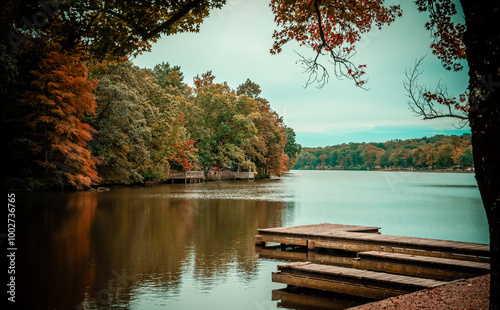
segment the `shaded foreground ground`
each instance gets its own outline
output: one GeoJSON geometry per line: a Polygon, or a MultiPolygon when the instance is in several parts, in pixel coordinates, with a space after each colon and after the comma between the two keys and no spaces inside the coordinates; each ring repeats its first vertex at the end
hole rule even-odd
{"type": "Polygon", "coordinates": [[[348,309],[350,310],[393,309],[465,309],[469,310],[483,309],[487,310],[489,306],[490,275],[487,275],[447,284],[431,289],[426,289],[409,294],[403,295],[359,306],[348,309]]]}

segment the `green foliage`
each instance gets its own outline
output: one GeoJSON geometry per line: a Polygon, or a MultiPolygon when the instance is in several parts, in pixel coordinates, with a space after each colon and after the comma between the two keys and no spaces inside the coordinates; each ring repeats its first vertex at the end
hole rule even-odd
{"type": "Polygon", "coordinates": [[[159,85],[163,88],[167,90],[171,93],[178,94],[185,94],[187,90],[187,86],[184,82],[184,78],[183,74],[180,70],[180,66],[170,66],[170,64],[162,62],[161,64],[157,64],[150,72],[157,80],[159,85]]]}
{"type": "Polygon", "coordinates": [[[194,78],[195,87],[191,104],[185,109],[188,122],[187,130],[190,136],[197,141],[200,163],[207,171],[214,167],[221,168],[230,168],[234,162],[240,164],[242,169],[257,169],[260,174],[267,175],[271,174],[280,175],[288,169],[284,164],[287,160],[284,150],[286,143],[286,127],[277,113],[271,110],[267,100],[257,97],[260,93],[260,86],[249,80],[240,86],[236,94],[228,85],[214,83],[215,76],[210,71],[194,78]]]}
{"type": "Polygon", "coordinates": [[[97,105],[96,116],[89,120],[99,132],[90,145],[93,153],[99,159],[98,170],[105,183],[123,183],[127,184],[148,181],[164,181],[169,178],[170,166],[169,161],[175,157],[177,150],[176,146],[187,139],[184,126],[184,117],[181,111],[184,98],[170,94],[167,89],[160,86],[157,79],[144,70],[127,63],[115,65],[96,65],[92,67],[92,72],[99,81],[95,94],[97,105]]]}
{"type": "Polygon", "coordinates": [[[240,96],[241,95],[245,95],[251,98],[259,98],[260,92],[261,94],[260,86],[249,79],[247,79],[246,82],[238,86],[236,95],[240,96]]]}
{"type": "Polygon", "coordinates": [[[293,169],[340,169],[344,170],[403,169],[431,170],[436,169],[463,169],[472,167],[472,149],[470,141],[470,134],[464,134],[460,136],[447,136],[439,135],[427,138],[404,140],[393,140],[383,143],[352,143],[320,148],[303,148],[293,169]]]}
{"type": "Polygon", "coordinates": [[[288,126],[285,130],[287,138],[287,141],[284,150],[285,154],[288,156],[289,162],[287,166],[290,169],[296,165],[298,159],[298,155],[301,151],[302,147],[300,144],[296,143],[296,135],[293,129],[289,127],[288,126]]]}

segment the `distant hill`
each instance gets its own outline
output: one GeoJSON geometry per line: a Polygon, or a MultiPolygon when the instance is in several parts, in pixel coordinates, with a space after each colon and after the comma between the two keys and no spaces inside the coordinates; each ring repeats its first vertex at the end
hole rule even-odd
{"type": "Polygon", "coordinates": [[[467,133],[460,136],[435,135],[435,136],[404,140],[395,139],[382,143],[353,143],[314,148],[303,147],[298,157],[298,161],[294,169],[311,170],[363,170],[386,169],[410,169],[423,170],[446,169],[468,169],[472,167],[472,157],[471,134],[467,133]]]}

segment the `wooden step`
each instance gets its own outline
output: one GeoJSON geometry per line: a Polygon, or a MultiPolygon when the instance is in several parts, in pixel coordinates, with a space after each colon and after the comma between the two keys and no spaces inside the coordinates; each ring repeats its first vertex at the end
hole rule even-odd
{"type": "Polygon", "coordinates": [[[386,273],[334,266],[307,263],[294,263],[283,265],[278,265],[278,271],[273,272],[272,278],[273,282],[283,283],[289,285],[333,292],[363,297],[378,299],[386,298],[408,293],[422,289],[429,288],[444,284],[445,282],[428,279],[398,275],[386,273]]]}
{"type": "Polygon", "coordinates": [[[357,258],[363,260],[397,263],[402,263],[408,265],[412,265],[432,267],[442,269],[454,270],[459,269],[463,271],[480,274],[486,274],[490,272],[490,263],[485,263],[477,262],[443,258],[423,256],[411,255],[405,254],[374,251],[368,251],[366,252],[361,252],[357,253],[357,258]]]}
{"type": "Polygon", "coordinates": [[[489,263],[482,263],[471,261],[458,260],[393,253],[372,251],[368,252],[360,252],[356,254],[348,252],[344,252],[336,251],[330,254],[324,253],[325,251],[318,252],[310,251],[286,250],[279,246],[274,247],[256,247],[256,252],[260,258],[274,259],[279,261],[300,262],[310,262],[318,264],[322,264],[390,273],[418,277],[428,278],[443,281],[450,281],[474,277],[490,273],[490,267],[489,263]]]}
{"type": "Polygon", "coordinates": [[[477,262],[442,258],[394,253],[381,252],[375,251],[359,252],[357,255],[358,258],[354,260],[353,267],[355,268],[399,274],[428,278],[445,281],[450,281],[460,279],[469,278],[490,273],[490,264],[477,262]]]}

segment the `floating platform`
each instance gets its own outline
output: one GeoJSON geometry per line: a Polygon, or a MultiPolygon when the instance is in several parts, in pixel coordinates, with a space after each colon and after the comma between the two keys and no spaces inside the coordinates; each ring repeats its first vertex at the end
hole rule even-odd
{"type": "Polygon", "coordinates": [[[483,244],[432,239],[383,235],[378,233],[379,227],[373,227],[333,224],[323,224],[276,228],[258,229],[258,233],[255,237],[255,244],[265,246],[266,243],[277,243],[291,245],[305,246],[310,250],[320,248],[358,252],[374,251],[395,253],[475,261],[488,263],[490,254],[489,245],[483,244]]]}
{"type": "Polygon", "coordinates": [[[418,290],[435,287],[447,283],[441,281],[400,275],[341,267],[317,264],[307,262],[305,263],[293,263],[282,265],[278,265],[278,271],[272,273],[272,282],[282,283],[292,287],[301,287],[362,297],[377,299],[383,299],[413,292],[418,290]]]}

